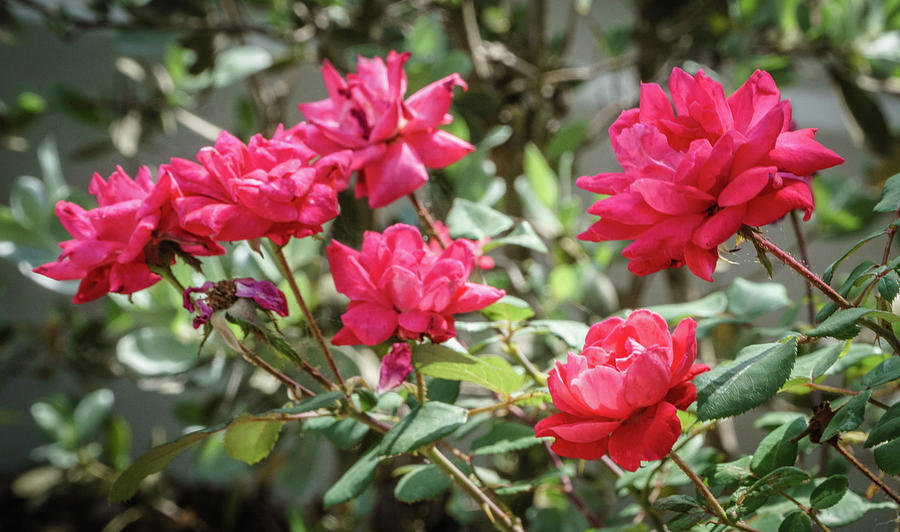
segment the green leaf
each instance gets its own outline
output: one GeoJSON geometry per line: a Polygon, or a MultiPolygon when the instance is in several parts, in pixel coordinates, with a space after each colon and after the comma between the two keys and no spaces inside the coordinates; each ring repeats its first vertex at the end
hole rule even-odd
{"type": "Polygon", "coordinates": [[[529,142],[525,147],[523,165],[524,170],[532,189],[540,200],[547,208],[554,209],[557,207],[559,192],[558,178],[555,173],[550,167],[541,152],[534,144],[529,142]]]}
{"type": "Polygon", "coordinates": [[[848,489],[849,479],[846,475],[839,474],[830,476],[817,486],[815,487],[810,496],[810,507],[817,509],[824,509],[835,505],[843,498],[848,489]]]}
{"type": "Polygon", "coordinates": [[[493,239],[482,246],[484,253],[502,245],[516,245],[537,251],[541,253],[547,253],[548,249],[537,233],[528,221],[522,221],[508,234],[500,238],[493,239]]]}
{"type": "Polygon", "coordinates": [[[564,153],[568,151],[573,152],[579,148],[586,138],[588,131],[588,125],[587,121],[575,120],[564,123],[549,141],[546,148],[547,158],[552,161],[558,159],[564,153]]]}
{"type": "Polygon", "coordinates": [[[488,237],[492,237],[512,227],[514,223],[510,217],[486,205],[477,203],[461,198],[456,198],[450,211],[447,216],[447,225],[453,238],[466,238],[477,240],[488,237]]]}
{"type": "Polygon", "coordinates": [[[871,431],[864,445],[867,448],[893,439],[900,438],[900,401],[891,406],[881,417],[877,422],[871,431]]]}
{"type": "Polygon", "coordinates": [[[426,444],[433,442],[452,432],[457,428],[465,423],[467,416],[466,409],[438,402],[428,402],[423,405],[415,408],[395,425],[385,434],[379,453],[383,455],[401,454],[415,450],[426,444]]]}
{"type": "Polygon", "coordinates": [[[788,306],[791,302],[786,289],[783,285],[773,282],[755,283],[738,277],[726,292],[728,303],[727,310],[741,319],[751,320],[766,313],[788,306]]]}
{"type": "Polygon", "coordinates": [[[49,196],[50,203],[54,205],[58,201],[66,198],[69,194],[69,188],[66,184],[62,171],[55,140],[51,137],[46,137],[39,145],[37,149],[37,156],[41,169],[44,184],[49,196]]]}
{"type": "Polygon", "coordinates": [[[895,270],[891,270],[880,279],[878,283],[878,289],[881,296],[884,300],[890,303],[894,300],[900,291],[900,277],[895,270]]]}
{"type": "Polygon", "coordinates": [[[495,356],[476,357],[450,349],[444,346],[432,344],[416,345],[413,349],[413,362],[415,369],[425,375],[450,380],[461,380],[476,383],[500,394],[508,394],[521,388],[525,378],[520,375],[503,359],[495,356]]]}
{"type": "Polygon", "coordinates": [[[673,532],[688,530],[694,530],[696,525],[709,515],[705,510],[697,509],[692,509],[674,517],[666,523],[666,527],[673,532]]]}
{"type": "Polygon", "coordinates": [[[781,466],[767,473],[750,487],[751,491],[759,489],[765,486],[775,490],[784,489],[804,484],[811,480],[810,475],[801,469],[791,466],[781,466]]]}
{"type": "Polygon", "coordinates": [[[790,374],[796,354],[796,338],[785,342],[753,345],[742,349],[734,362],[716,368],[695,378],[698,401],[698,417],[703,420],[733,416],[744,412],[763,403],[775,394],[787,379],[790,374]]]}
{"type": "Polygon", "coordinates": [[[753,455],[750,466],[752,472],[761,477],[783,466],[792,466],[796,460],[798,451],[798,444],[790,441],[806,428],[806,423],[801,417],[785,424],[769,433],[760,443],[753,455]]]}
{"type": "Polygon", "coordinates": [[[870,316],[895,322],[900,320],[900,316],[897,316],[890,312],[882,311],[870,308],[859,307],[841,310],[833,314],[815,328],[805,331],[805,335],[817,337],[828,336],[846,340],[854,338],[859,332],[859,326],[857,323],[860,319],[870,316]]]}
{"type": "Polygon", "coordinates": [[[216,429],[206,429],[190,433],[174,441],[155,447],[135,460],[130,466],[117,477],[110,489],[109,498],[110,502],[121,502],[130,498],[134,495],[143,479],[150,475],[158,472],[165,468],[174,457],[191,446],[210,437],[210,436],[222,428],[216,429]]]}
{"type": "Polygon", "coordinates": [[[324,495],[323,504],[325,508],[351,500],[361,494],[371,481],[377,466],[381,459],[379,455],[381,445],[376,445],[354,463],[341,477],[337,482],[328,489],[324,495]]]}
{"type": "Polygon", "coordinates": [[[709,484],[713,487],[720,487],[727,490],[733,489],[753,475],[750,469],[751,456],[744,456],[739,459],[728,463],[717,464],[709,477],[709,484]]]}
{"type": "MultiPolygon", "coordinates": [[[[870,511],[880,509],[888,509],[895,510],[897,507],[895,503],[888,501],[874,503],[848,490],[838,504],[829,508],[823,510],[818,513],[819,518],[826,526],[833,527],[838,527],[845,526],[860,519],[870,511]]],[[[894,456],[900,456],[899,452],[894,456]]]]}
{"type": "Polygon", "coordinates": [[[529,219],[533,221],[536,229],[543,237],[552,239],[563,233],[564,229],[556,212],[552,209],[546,206],[537,195],[525,176],[518,176],[514,182],[514,187],[524,205],[526,213],[528,213],[529,219]]]}
{"type": "Polygon", "coordinates": [[[835,268],[857,251],[868,242],[874,239],[884,235],[884,231],[882,230],[870,234],[855,243],[851,248],[835,261],[827,267],[822,276],[822,277],[825,282],[830,284],[832,280],[835,268]]]}
{"type": "Polygon", "coordinates": [[[512,422],[501,422],[496,424],[485,434],[475,439],[472,443],[471,448],[474,455],[503,453],[528,448],[542,443],[545,438],[535,438],[534,427],[512,422]]]}
{"type": "Polygon", "coordinates": [[[900,174],[896,174],[885,181],[882,192],[882,199],[877,203],[873,209],[876,212],[893,213],[900,209],[900,174]]]}
{"type": "Polygon", "coordinates": [[[860,384],[866,388],[873,388],[900,378],[900,356],[892,356],[876,366],[871,370],[861,379],[860,384]]]}
{"type": "Polygon", "coordinates": [[[699,318],[715,316],[720,314],[726,310],[728,303],[728,299],[723,292],[714,292],[698,300],[682,303],[659,305],[649,307],[649,309],[661,315],[666,321],[671,322],[687,317],[695,317],[699,318]]]}
{"type": "Polygon", "coordinates": [[[447,489],[452,485],[452,480],[441,471],[436,465],[428,465],[416,466],[399,480],[395,488],[394,493],[397,499],[406,503],[412,503],[433,498],[447,489]]]}
{"type": "Polygon", "coordinates": [[[539,329],[545,329],[550,333],[560,338],[569,346],[580,350],[584,345],[585,340],[589,327],[581,322],[566,320],[534,320],[529,322],[529,326],[539,329]]]}
{"type": "Polygon", "coordinates": [[[449,404],[454,404],[459,396],[460,381],[437,378],[430,378],[427,383],[426,399],[433,401],[437,401],[449,404]]]}
{"type": "Polygon", "coordinates": [[[274,413],[287,414],[298,414],[311,411],[330,406],[345,395],[340,391],[331,391],[317,394],[313,397],[304,400],[294,406],[288,406],[273,410],[274,413]]]}
{"type": "Polygon", "coordinates": [[[812,528],[812,522],[810,517],[800,509],[789,512],[789,513],[785,515],[784,519],[778,529],[778,532],[811,532],[812,528]]]}
{"type": "Polygon", "coordinates": [[[116,355],[119,362],[129,370],[144,376],[155,376],[179,373],[183,372],[195,366],[198,360],[197,346],[179,341],[168,328],[143,328],[122,337],[116,345],[116,355]]]}
{"type": "Polygon", "coordinates": [[[502,321],[517,322],[525,320],[535,315],[527,302],[513,296],[506,295],[496,302],[481,310],[481,311],[489,320],[496,321],[502,321]]]}
{"type": "Polygon", "coordinates": [[[865,408],[868,400],[871,396],[872,390],[866,390],[853,397],[838,410],[832,418],[821,437],[821,441],[827,441],[839,433],[856,429],[863,422],[865,415],[865,408]]]}
{"type": "Polygon", "coordinates": [[[312,431],[321,433],[339,449],[343,450],[351,448],[358,443],[365,435],[368,431],[368,427],[362,423],[350,418],[341,419],[325,417],[307,419],[303,426],[304,430],[312,431]]]}
{"type": "Polygon", "coordinates": [[[113,392],[107,389],[100,389],[84,397],[79,403],[75,409],[73,415],[73,423],[80,439],[82,439],[92,434],[108,416],[114,401],[114,396],[113,392]]]}
{"type": "Polygon", "coordinates": [[[264,459],[271,451],[275,445],[285,422],[280,420],[259,420],[248,414],[239,414],[231,423],[225,435],[225,450],[233,458],[252,465],[264,459]]]}
{"type": "Polygon", "coordinates": [[[39,229],[43,227],[52,215],[53,210],[44,183],[40,180],[31,176],[19,176],[13,183],[10,193],[9,204],[13,215],[17,221],[27,228],[32,229],[39,229]]]}
{"type": "Polygon", "coordinates": [[[652,507],[657,510],[666,511],[685,512],[690,510],[693,508],[703,508],[703,506],[693,497],[686,495],[674,495],[658,499],[652,503],[652,507]]]}
{"type": "Polygon", "coordinates": [[[243,45],[229,48],[217,55],[212,75],[212,84],[216,87],[223,87],[240,81],[256,73],[266,69],[274,63],[271,55],[266,49],[256,45],[243,45]]]}
{"type": "Polygon", "coordinates": [[[824,374],[838,359],[845,350],[849,350],[849,342],[841,342],[825,347],[803,356],[797,358],[790,377],[792,379],[814,380],[824,374]]]}
{"type": "Polygon", "coordinates": [[[891,475],[900,475],[900,439],[895,439],[879,446],[874,449],[874,455],[875,461],[879,468],[884,472],[891,475]]]}

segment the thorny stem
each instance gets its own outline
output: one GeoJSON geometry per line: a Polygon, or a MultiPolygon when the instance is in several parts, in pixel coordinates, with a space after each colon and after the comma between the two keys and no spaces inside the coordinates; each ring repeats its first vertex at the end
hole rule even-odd
{"type": "Polygon", "coordinates": [[[801,503],[783,491],[784,490],[777,490],[779,494],[789,500],[810,517],[823,532],[830,532],[830,529],[820,521],[816,515],[815,509],[806,506],[801,503]]]}
{"type": "MultiPolygon", "coordinates": [[[[819,390],[824,392],[853,396],[857,395],[861,392],[812,382],[808,382],[803,384],[814,390],[819,390]]],[[[870,397],[868,402],[873,405],[886,410],[890,408],[889,405],[870,397]]]]}
{"type": "Polygon", "coordinates": [[[238,343],[242,349],[242,354],[245,359],[252,364],[262,369],[278,380],[287,385],[298,400],[305,395],[311,397],[315,395],[313,391],[305,387],[292,379],[271,365],[252,351],[242,343],[238,343]]]}
{"type": "Polygon", "coordinates": [[[544,445],[554,466],[560,473],[560,478],[564,493],[572,502],[593,527],[602,527],[604,523],[600,518],[585,502],[575,491],[573,484],[569,476],[565,473],[563,464],[561,460],[551,449],[551,444],[545,440],[544,445]]]}
{"type": "Polygon", "coordinates": [[[427,457],[439,468],[452,479],[477,502],[494,525],[501,530],[511,532],[524,532],[521,523],[515,518],[505,513],[461,471],[432,444],[424,451],[427,457]]]}
{"type": "MultiPolygon", "coordinates": [[[[796,209],[789,212],[791,222],[796,238],[802,262],[808,268],[811,264],[809,257],[808,248],[803,229],[799,221],[796,209]]],[[[812,284],[808,281],[806,284],[808,318],[810,325],[815,325],[815,303],[813,297],[812,284]]]]}
{"type": "Polygon", "coordinates": [[[739,521],[734,521],[730,519],[722,506],[703,481],[676,453],[670,452],[668,456],[691,480],[712,508],[716,516],[724,523],[732,527],[749,532],[759,532],[758,530],[748,526],[739,521]]]}
{"type": "Polygon", "coordinates": [[[343,390],[345,382],[338,368],[332,355],[322,332],[305,302],[281,247],[272,244],[271,248],[276,259],[282,274],[288,282],[291,290],[300,307],[308,326],[325,357],[329,366],[343,390]]]}
{"type": "Polygon", "coordinates": [[[843,447],[837,439],[828,442],[855,467],[859,470],[869,479],[897,503],[900,504],[900,496],[892,490],[879,478],[875,475],[864,465],[848,450],[843,447]]]}
{"type": "Polygon", "coordinates": [[[416,196],[414,191],[408,194],[408,195],[413,207],[426,229],[430,237],[434,239],[440,244],[441,248],[445,248],[450,244],[443,239],[442,239],[436,227],[435,222],[429,211],[427,209],[419,200],[416,196]]]}

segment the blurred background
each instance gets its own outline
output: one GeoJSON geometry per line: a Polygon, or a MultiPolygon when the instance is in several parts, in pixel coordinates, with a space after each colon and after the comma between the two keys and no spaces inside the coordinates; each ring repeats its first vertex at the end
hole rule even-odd
{"type": "MultiPolygon", "coordinates": [[[[112,505],[105,500],[109,482],[136,456],[192,427],[211,425],[236,412],[276,407],[287,400],[268,376],[254,372],[212,338],[203,348],[177,293],[160,284],[131,298],[112,296],[78,307],[69,302],[76,287],[32,275],[31,267],[56,259],[59,241],[68,238],[53,214],[53,204],[64,198],[92,208],[86,185],[95,171],[106,178],[119,164],[132,176],[141,164],[155,168],[172,157],[191,158],[224,128],[243,138],[302,120],[296,104],[326,96],[318,67],[326,57],[342,72],[355,70],[356,56],[384,56],[390,49],[410,51],[408,94],[437,78],[459,71],[470,87],[455,96],[449,130],[479,147],[474,154],[432,176],[422,195],[438,218],[445,217],[453,198],[465,198],[532,222],[526,245],[497,248],[488,281],[528,300],[543,316],[591,323],[627,307],[684,301],[726,290],[731,306],[749,297],[732,283],[739,273],[721,263],[713,286],[674,270],[639,279],[627,274],[619,243],[585,245],[574,238],[591,222],[584,210],[595,199],[574,189],[574,177],[618,170],[606,132],[621,110],[637,105],[639,81],[664,83],[674,65],[692,72],[702,68],[732,92],[757,68],[769,71],[792,104],[797,127],[819,127],[817,139],[848,160],[814,179],[817,211],[806,229],[816,270],[871,227],[871,211],[884,180],[900,170],[900,0],[602,0],[407,0],[251,0],[3,0],[0,7],[0,165],[0,299],[0,529],[13,530],[482,530],[487,523],[459,496],[410,505],[395,501],[389,471],[357,503],[323,510],[320,495],[358,455],[361,442],[328,426],[285,433],[274,456],[254,469],[225,456],[220,438],[211,438],[188,457],[181,457],[132,502],[112,505]]],[[[300,282],[328,333],[337,330],[343,302],[335,293],[317,240],[292,242],[288,250],[300,282]]],[[[363,203],[344,193],[341,218],[329,233],[353,244],[361,230],[397,221],[416,223],[415,213],[403,201],[373,214],[363,203]]],[[[250,275],[280,280],[279,274],[247,248],[237,247],[225,257],[203,261],[209,278],[250,275]]],[[[520,502],[536,530],[581,530],[585,525],[550,498],[520,502]]],[[[708,331],[706,357],[729,357],[759,333],[747,324],[724,322],[708,331]]],[[[788,290],[760,313],[761,322],[777,327],[804,296],[803,287],[776,270],[788,290]]],[[[338,362],[374,383],[380,352],[347,350],[338,362]]],[[[750,281],[767,280],[751,249],[732,256],[750,281]]],[[[544,367],[566,347],[536,336],[531,354],[544,367]]],[[[541,462],[525,453],[516,462],[496,465],[510,476],[533,475],[541,462]]],[[[770,238],[793,250],[794,230],[784,221],[770,230],[770,238]]],[[[725,319],[735,310],[726,305],[708,310],[708,318],[725,319]]],[[[297,326],[287,332],[301,345],[309,341],[297,326]]],[[[601,495],[612,488],[599,481],[585,490],[601,495]]],[[[736,452],[735,442],[723,441],[723,453],[736,452]]]]}

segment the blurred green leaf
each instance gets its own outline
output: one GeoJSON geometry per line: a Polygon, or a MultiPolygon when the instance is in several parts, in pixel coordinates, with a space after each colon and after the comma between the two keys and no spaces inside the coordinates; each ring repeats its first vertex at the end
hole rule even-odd
{"type": "Polygon", "coordinates": [[[225,449],[230,457],[252,465],[267,457],[275,445],[285,422],[280,420],[259,420],[248,414],[239,414],[231,423],[225,435],[225,449]]]}
{"type": "Polygon", "coordinates": [[[343,450],[348,449],[359,443],[369,430],[367,426],[351,418],[340,419],[327,417],[320,417],[306,420],[303,426],[304,430],[308,430],[322,433],[337,448],[343,450]]]}
{"type": "Polygon", "coordinates": [[[819,337],[828,336],[846,340],[854,338],[860,331],[858,321],[866,317],[872,316],[881,319],[885,319],[892,322],[900,321],[900,317],[890,312],[880,311],[872,308],[859,307],[840,310],[815,327],[806,331],[805,334],[809,336],[819,337]]]}
{"type": "Polygon", "coordinates": [[[19,176],[13,183],[10,193],[10,207],[13,215],[17,221],[25,227],[31,229],[43,229],[52,216],[53,210],[44,182],[32,176],[19,176]]]}
{"type": "Polygon", "coordinates": [[[276,413],[292,415],[311,411],[330,406],[339,399],[344,396],[343,392],[335,390],[333,391],[320,393],[310,398],[304,400],[294,406],[283,407],[272,411],[276,413]]]}
{"type": "Polygon", "coordinates": [[[482,249],[486,252],[502,245],[517,245],[543,253],[547,253],[549,250],[528,221],[522,221],[509,233],[502,237],[494,239],[484,245],[482,249]]]}
{"type": "Polygon", "coordinates": [[[741,350],[734,361],[697,376],[695,380],[698,402],[698,416],[704,420],[733,416],[744,412],[763,403],[777,392],[789,376],[795,359],[796,349],[796,338],[786,342],[752,345],[741,350]]]}
{"type": "Polygon", "coordinates": [[[119,362],[128,369],[141,375],[152,376],[180,373],[194,367],[198,360],[198,353],[197,346],[180,342],[168,328],[144,328],[128,334],[120,339],[116,347],[116,355],[119,362]]]}
{"type": "Polygon", "coordinates": [[[80,438],[86,438],[97,430],[110,413],[114,400],[113,392],[107,389],[101,389],[93,392],[82,399],[76,407],[73,414],[73,422],[80,438]]]}
{"type": "Polygon", "coordinates": [[[371,481],[375,470],[381,459],[380,452],[381,445],[379,443],[369,450],[352,465],[326,492],[323,499],[323,506],[327,508],[353,499],[362,493],[371,481]]]}
{"type": "Polygon", "coordinates": [[[559,187],[558,178],[555,173],[550,167],[540,150],[532,143],[528,143],[525,147],[523,165],[525,174],[532,189],[543,205],[550,209],[556,209],[559,197],[559,187]]]}
{"type": "Polygon", "coordinates": [[[811,480],[810,474],[803,470],[793,466],[785,465],[777,468],[767,473],[749,487],[751,491],[766,487],[777,490],[784,489],[805,484],[811,480]]]}
{"type": "Polygon", "coordinates": [[[867,448],[890,440],[900,438],[900,402],[893,405],[884,413],[871,430],[864,445],[867,448]]]}
{"type": "Polygon", "coordinates": [[[661,315],[666,321],[671,322],[687,317],[694,317],[699,318],[715,316],[724,312],[728,304],[728,299],[724,293],[720,292],[714,292],[702,298],[694,301],[682,303],[655,305],[648,308],[661,315]]]}
{"type": "Polygon", "coordinates": [[[726,293],[728,301],[728,311],[742,319],[751,320],[762,315],[789,305],[791,301],[784,286],[778,283],[771,282],[755,283],[738,277],[729,288],[726,293]]]}
{"type": "Polygon", "coordinates": [[[896,174],[886,180],[883,187],[881,200],[873,207],[875,212],[894,213],[900,209],[900,174],[896,174]]]}
{"type": "Polygon", "coordinates": [[[254,45],[242,45],[229,48],[218,54],[215,61],[211,81],[215,87],[224,87],[242,80],[271,66],[273,62],[272,55],[264,48],[254,45]]]}
{"type": "Polygon", "coordinates": [[[573,348],[578,349],[583,347],[589,327],[583,323],[569,320],[535,320],[528,322],[530,328],[545,329],[550,333],[560,338],[568,345],[573,348]]]}
{"type": "Polygon", "coordinates": [[[824,509],[835,505],[843,498],[848,489],[849,483],[849,478],[845,475],[838,474],[830,476],[817,486],[810,495],[810,507],[817,509],[824,509]]]}
{"type": "Polygon", "coordinates": [[[882,444],[874,449],[874,454],[875,462],[881,470],[890,475],[896,475],[900,474],[900,438],[882,444]]]}
{"type": "Polygon", "coordinates": [[[397,499],[406,503],[412,503],[433,498],[447,489],[452,485],[452,480],[441,471],[437,466],[430,464],[415,466],[399,480],[395,488],[394,493],[397,499]]]}
{"type": "Polygon", "coordinates": [[[502,213],[482,204],[476,203],[460,198],[456,198],[447,217],[447,224],[453,238],[469,238],[475,240],[494,236],[512,227],[514,223],[512,219],[502,213]]]}
{"type": "Polygon", "coordinates": [[[481,310],[482,314],[492,321],[502,321],[517,322],[525,320],[535,315],[527,302],[516,297],[507,295],[496,302],[481,310]]]}
{"type": "Polygon", "coordinates": [[[812,528],[812,522],[810,517],[801,510],[797,509],[790,512],[784,516],[784,519],[778,529],[778,532],[811,532],[812,528]]]}
{"type": "Polygon", "coordinates": [[[385,435],[381,446],[378,452],[383,455],[392,455],[410,452],[446,436],[465,423],[467,416],[466,409],[438,402],[428,402],[415,408],[388,431],[385,435]]]}

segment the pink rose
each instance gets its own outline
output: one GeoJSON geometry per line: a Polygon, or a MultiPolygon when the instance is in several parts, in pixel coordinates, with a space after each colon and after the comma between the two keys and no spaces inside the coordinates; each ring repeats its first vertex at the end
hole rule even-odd
{"type": "Polygon", "coordinates": [[[635,472],[642,462],[661,459],[670,451],[681,431],[681,426],[676,414],[677,409],[685,409],[696,400],[696,391],[692,381],[695,376],[710,369],[704,364],[693,365],[697,351],[695,336],[696,323],[690,319],[682,320],[671,335],[662,316],[645,309],[632,312],[626,319],[611,318],[590,327],[582,354],[569,353],[566,363],[557,362],[549,374],[548,385],[554,404],[561,412],[540,421],[534,429],[537,437],[553,436],[556,440],[552,447],[558,455],[581,459],[598,459],[608,452],[611,459],[625,469],[635,472]]]}
{"type": "Polygon", "coordinates": [[[394,224],[382,233],[365,231],[361,252],[333,240],[326,250],[336,288],[351,299],[346,313],[342,317],[343,327],[331,341],[336,345],[374,345],[396,336],[403,340],[428,338],[436,342],[442,342],[455,336],[454,314],[479,310],[501,298],[505,292],[490,286],[467,282],[476,262],[471,243],[455,240],[444,250],[438,253],[427,246],[417,228],[403,224],[394,224]]]}
{"type": "Polygon", "coordinates": [[[349,174],[350,152],[337,152],[310,162],[319,155],[297,139],[294,130],[283,131],[280,126],[271,140],[257,134],[246,145],[228,132],[221,132],[213,147],[202,148],[197,155],[198,163],[174,157],[168,167],[178,184],[178,193],[173,203],[183,226],[193,232],[209,236],[218,241],[233,241],[267,237],[282,246],[292,237],[299,238],[323,231],[321,225],[338,215],[337,189],[340,183],[346,184],[349,174]]]}
{"type": "Polygon", "coordinates": [[[98,200],[98,208],[86,210],[74,203],[61,200],[56,206],[56,214],[65,228],[75,238],[59,243],[62,252],[57,262],[45,264],[35,268],[35,272],[57,280],[83,279],[72,302],[83,303],[96,299],[109,292],[129,294],[148,287],[159,281],[160,277],[150,271],[148,263],[163,266],[173,264],[176,254],[190,260],[188,256],[205,256],[223,254],[225,250],[209,238],[195,234],[180,227],[169,202],[174,187],[170,174],[161,170],[159,181],[154,184],[148,167],[141,167],[134,181],[121,168],[117,168],[106,182],[99,174],[94,174],[89,190],[98,200]]]}
{"type": "MultiPolygon", "coordinates": [[[[491,237],[485,237],[475,241],[468,239],[458,239],[471,243],[474,254],[475,254],[477,267],[482,270],[488,270],[493,269],[496,265],[494,259],[484,254],[483,246],[491,241],[491,237]]],[[[439,239],[429,239],[428,244],[429,248],[434,252],[439,252],[446,246],[452,242],[449,229],[445,224],[440,221],[435,221],[433,225],[439,239]]]]}
{"type": "Polygon", "coordinates": [[[742,225],[761,226],[774,222],[795,208],[805,209],[807,220],[815,206],[809,183],[812,173],[843,163],[843,159],[814,140],[815,129],[791,130],[791,102],[782,100],[770,74],[758,70],[726,100],[722,86],[700,71],[694,77],[675,67],[669,81],[675,112],[662,89],[656,84],[642,84],[639,108],[624,111],[610,129],[611,144],[624,172],[581,177],[576,184],[585,190],[611,196],[595,203],[587,212],[602,217],[578,238],[595,241],[635,239],[623,252],[631,272],[643,276],[666,268],[687,265],[694,274],[710,282],[716,266],[718,245],[728,240],[742,225]]]}
{"type": "Polygon", "coordinates": [[[321,101],[298,104],[308,123],[301,124],[305,142],[317,152],[326,154],[345,149],[353,150],[352,170],[359,170],[355,197],[367,197],[371,208],[383,207],[421,187],[428,180],[427,168],[442,168],[458,160],[475,149],[472,145],[438,128],[453,120],[448,113],[455,86],[468,87],[456,72],[425,87],[403,101],[408,84],[403,66],[411,54],[390,51],[386,63],[380,58],[358,58],[357,73],[348,74],[345,82],[327,59],[323,64],[322,72],[329,97],[321,101]]]}

